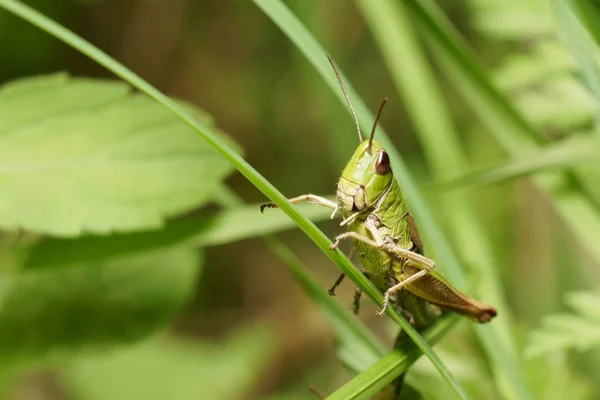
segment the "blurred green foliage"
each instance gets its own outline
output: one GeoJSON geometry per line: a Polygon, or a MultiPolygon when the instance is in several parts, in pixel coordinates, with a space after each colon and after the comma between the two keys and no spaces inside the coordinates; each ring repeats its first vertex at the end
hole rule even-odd
{"type": "MultiPolygon", "coordinates": [[[[263,196],[188,127],[157,104],[111,80],[109,73],[73,49],[1,10],[0,121],[0,354],[4,362],[0,371],[4,398],[92,399],[309,398],[308,384],[330,394],[383,354],[381,342],[390,346],[395,332],[389,322],[374,319],[371,305],[365,304],[361,319],[378,334],[378,339],[341,309],[351,302],[351,284],[340,291],[341,307],[322,295],[338,273],[299,232],[281,235],[309,269],[272,241],[265,247],[256,237],[293,227],[283,212],[259,213],[257,206],[241,206],[229,189],[251,204],[264,201],[263,196]],[[271,251],[288,264],[299,286],[271,251]]],[[[289,0],[285,3],[334,58],[363,99],[374,107],[384,95],[391,101],[380,122],[416,177],[429,188],[426,201],[440,222],[480,298],[506,304],[494,325],[474,331],[461,323],[441,340],[436,352],[472,398],[594,399],[599,397],[600,356],[597,312],[600,220],[599,166],[594,158],[600,110],[597,3],[593,1],[412,0],[396,11],[407,12],[401,27],[390,0],[378,4],[289,0]],[[407,91],[419,76],[424,84],[407,91]],[[502,370],[508,361],[519,371],[502,370]]],[[[186,109],[234,148],[283,193],[291,197],[303,193],[333,194],[339,173],[356,145],[351,118],[307,61],[255,4],[245,1],[76,0],[57,2],[31,0],[26,3],[83,36],[165,93],[184,100],[186,109]]],[[[411,368],[406,382],[424,398],[449,398],[453,392],[424,357],[411,368]]],[[[301,211],[317,222],[328,218],[325,211],[302,205],[301,211]]],[[[330,236],[339,230],[333,223],[321,225],[330,236]]],[[[351,382],[367,382],[365,374],[351,382]]]]}

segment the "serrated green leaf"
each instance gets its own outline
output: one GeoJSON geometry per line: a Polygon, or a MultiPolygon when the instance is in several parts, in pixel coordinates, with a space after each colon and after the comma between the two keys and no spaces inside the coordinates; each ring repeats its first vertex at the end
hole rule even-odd
{"type": "Polygon", "coordinates": [[[96,354],[87,354],[77,357],[71,365],[65,368],[61,375],[71,395],[80,400],[113,400],[117,399],[140,400],[184,400],[197,399],[230,400],[247,398],[247,391],[260,380],[262,373],[273,354],[276,342],[271,334],[265,329],[245,328],[223,342],[216,343],[194,342],[182,339],[153,340],[142,344],[111,352],[96,354]]]}
{"type": "Polygon", "coordinates": [[[595,100],[593,103],[597,126],[600,121],[600,71],[598,68],[598,49],[594,40],[588,33],[584,25],[581,24],[577,17],[572,5],[577,2],[571,1],[555,0],[550,2],[553,8],[559,35],[562,41],[566,43],[567,47],[571,52],[577,63],[582,76],[595,100]]]}
{"type": "Polygon", "coordinates": [[[529,358],[534,358],[557,351],[571,348],[579,351],[583,351],[600,346],[600,319],[596,308],[600,302],[600,294],[593,292],[574,292],[567,296],[568,303],[574,309],[575,313],[560,313],[547,316],[543,318],[541,328],[531,332],[528,339],[528,343],[524,355],[529,358]]]}
{"type": "Polygon", "coordinates": [[[578,291],[574,292],[570,292],[565,295],[565,303],[573,309],[578,311],[582,316],[600,320],[600,292],[578,291]]]}
{"type": "Polygon", "coordinates": [[[210,200],[224,177],[232,171],[232,167],[205,142],[199,141],[191,129],[162,107],[144,96],[134,94],[123,84],[100,80],[69,78],[63,75],[27,79],[11,83],[0,90],[0,160],[0,227],[7,230],[20,228],[36,232],[70,236],[86,232],[103,233],[157,228],[161,226],[165,218],[193,209],[210,200]]]}
{"type": "MultiPolygon", "coordinates": [[[[293,221],[285,214],[274,210],[266,210],[264,214],[260,214],[260,204],[238,206],[219,211],[205,217],[180,219],[168,221],[161,230],[116,234],[105,236],[88,235],[72,239],[62,238],[45,239],[31,248],[23,249],[25,256],[23,270],[65,267],[78,263],[83,263],[138,253],[150,250],[165,249],[182,244],[202,247],[220,245],[296,227],[293,221]]],[[[326,220],[330,214],[329,210],[309,204],[301,204],[296,206],[303,215],[316,222],[326,220]]]]}
{"type": "Polygon", "coordinates": [[[0,314],[0,353],[5,361],[28,360],[42,360],[49,356],[67,354],[87,348],[114,345],[139,339],[165,326],[192,293],[200,268],[199,252],[183,246],[169,249],[78,265],[58,270],[36,271],[22,271],[12,276],[12,282],[5,296],[0,314]]]}
{"type": "Polygon", "coordinates": [[[546,81],[538,90],[523,93],[515,97],[515,103],[518,107],[531,122],[541,129],[566,132],[588,125],[593,122],[594,100],[589,93],[575,78],[570,75],[566,75],[546,81]]]}
{"type": "Polygon", "coordinates": [[[519,92],[519,96],[524,91],[530,90],[534,91],[548,82],[554,79],[568,75],[573,71],[576,64],[572,57],[563,46],[556,42],[543,42],[534,47],[530,52],[522,53],[509,54],[504,57],[500,65],[491,72],[495,82],[506,92],[519,92]]]}
{"type": "Polygon", "coordinates": [[[470,2],[474,10],[474,25],[483,32],[495,38],[516,40],[525,37],[545,36],[554,32],[555,23],[553,19],[551,10],[543,0],[530,0],[526,1],[512,0],[497,1],[481,0],[471,0],[470,2]]]}

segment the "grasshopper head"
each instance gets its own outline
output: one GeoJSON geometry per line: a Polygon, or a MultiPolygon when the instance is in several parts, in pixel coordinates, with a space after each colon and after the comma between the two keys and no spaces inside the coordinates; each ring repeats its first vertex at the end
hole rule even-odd
{"type": "Polygon", "coordinates": [[[339,210],[345,218],[357,212],[361,213],[377,206],[377,202],[388,189],[393,181],[389,157],[381,145],[373,139],[379,118],[382,110],[387,101],[387,97],[383,99],[376,114],[369,140],[363,140],[358,119],[349,98],[340,74],[331,57],[327,54],[328,58],[335,73],[347,103],[354,118],[360,143],[353,156],[345,168],[339,181],[337,193],[339,210]]]}
{"type": "Polygon", "coordinates": [[[390,186],[393,181],[393,177],[389,157],[381,145],[374,139],[369,147],[369,140],[364,140],[358,147],[351,159],[346,166],[339,181],[337,193],[339,209],[346,216],[356,212],[361,212],[375,207],[377,202],[390,186]]]}

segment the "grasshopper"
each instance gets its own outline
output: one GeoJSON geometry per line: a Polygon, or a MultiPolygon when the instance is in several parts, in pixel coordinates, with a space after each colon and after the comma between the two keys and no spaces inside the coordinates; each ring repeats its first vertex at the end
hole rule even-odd
{"type": "MultiPolygon", "coordinates": [[[[366,275],[384,295],[383,307],[376,315],[382,316],[390,302],[418,329],[423,327],[439,316],[442,310],[449,310],[463,315],[477,322],[486,323],[497,315],[494,308],[467,296],[453,287],[436,270],[434,261],[424,256],[423,247],[417,228],[404,200],[401,189],[394,178],[389,157],[382,145],[374,138],[378,120],[387,99],[382,101],[376,114],[369,139],[363,140],[358,119],[349,98],[341,77],[331,57],[327,55],[354,119],[360,144],[343,171],[337,187],[337,203],[321,196],[307,194],[289,199],[291,203],[305,201],[332,209],[331,219],[339,212],[343,219],[339,226],[347,227],[348,231],[336,236],[330,249],[335,250],[343,239],[352,239],[354,243],[353,249],[358,255],[366,275]]],[[[328,293],[335,295],[335,289],[346,276],[342,273],[328,293]]],[[[357,290],[354,301],[354,311],[357,315],[361,291],[357,290]]],[[[277,208],[273,202],[261,206],[261,213],[266,208],[277,208]]]]}

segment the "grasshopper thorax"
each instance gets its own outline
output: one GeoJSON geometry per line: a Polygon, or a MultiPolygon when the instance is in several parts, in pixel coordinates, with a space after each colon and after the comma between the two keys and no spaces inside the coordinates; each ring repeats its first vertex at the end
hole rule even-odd
{"type": "Polygon", "coordinates": [[[379,201],[391,186],[393,179],[389,157],[379,142],[375,141],[364,140],[359,146],[345,168],[338,184],[337,196],[339,209],[345,218],[357,212],[362,213],[376,208],[379,201]]]}

